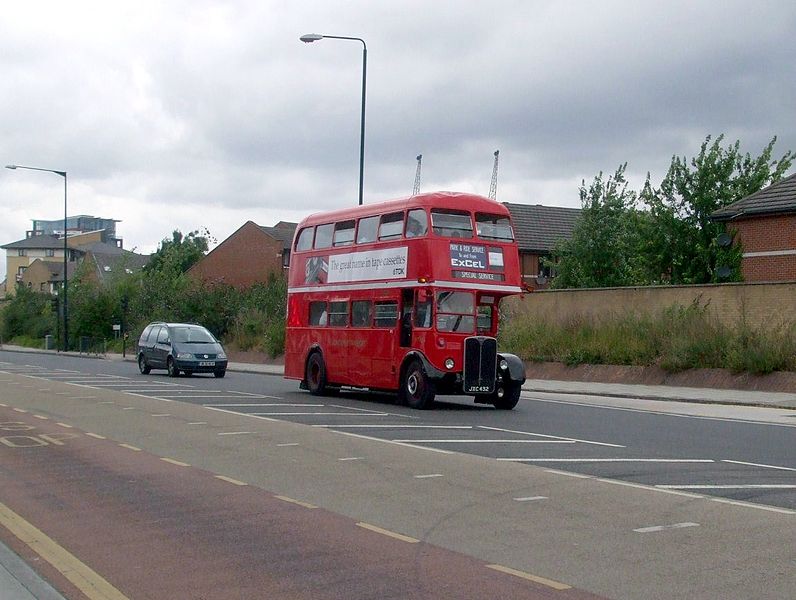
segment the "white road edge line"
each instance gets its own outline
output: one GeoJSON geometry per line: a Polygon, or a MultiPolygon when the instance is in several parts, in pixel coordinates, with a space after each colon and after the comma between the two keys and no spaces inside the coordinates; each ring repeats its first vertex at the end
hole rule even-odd
{"type": "Polygon", "coordinates": [[[479,426],[480,429],[505,432],[508,433],[514,433],[522,435],[527,435],[555,439],[571,440],[572,441],[596,445],[619,448],[624,448],[627,446],[581,439],[558,436],[549,435],[530,432],[520,431],[484,426],[479,426]]]}

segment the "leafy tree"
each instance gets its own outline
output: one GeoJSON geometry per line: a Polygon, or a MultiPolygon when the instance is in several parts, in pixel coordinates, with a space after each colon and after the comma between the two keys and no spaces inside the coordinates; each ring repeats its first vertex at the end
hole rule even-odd
{"type": "Polygon", "coordinates": [[[13,297],[3,308],[0,318],[0,335],[5,341],[20,336],[26,336],[36,339],[43,339],[45,335],[53,333],[56,328],[56,315],[52,309],[51,300],[53,298],[50,294],[34,291],[22,285],[17,285],[16,293],[13,297]]]}
{"type": "Polygon", "coordinates": [[[716,210],[743,198],[780,179],[793,163],[793,153],[789,150],[778,160],[771,159],[776,137],[771,140],[758,158],[741,153],[739,140],[726,147],[721,146],[725,136],[721,135],[711,143],[710,135],[704,140],[699,154],[690,160],[674,156],[659,189],[654,189],[648,179],[640,195],[641,202],[648,207],[651,219],[644,231],[643,253],[647,280],[651,283],[664,282],[675,284],[703,283],[740,279],[741,248],[737,245],[729,248],[721,248],[716,241],[725,228],[724,224],[711,222],[708,217],[716,210]],[[720,278],[718,270],[722,265],[732,269],[729,277],[720,278]]]}
{"type": "Polygon", "coordinates": [[[558,273],[552,284],[558,288],[581,287],[605,287],[641,284],[642,271],[639,265],[638,250],[639,243],[638,224],[644,217],[635,208],[636,194],[628,188],[625,173],[626,164],[622,164],[606,181],[601,171],[587,188],[585,179],[580,188],[582,211],[575,225],[571,239],[558,244],[554,251],[552,265],[558,273]]]}
{"type": "Polygon", "coordinates": [[[184,273],[207,253],[209,247],[209,243],[212,239],[207,228],[190,232],[185,236],[178,230],[174,230],[171,239],[163,239],[158,249],[152,257],[146,268],[147,271],[168,271],[176,273],[184,273]]]}

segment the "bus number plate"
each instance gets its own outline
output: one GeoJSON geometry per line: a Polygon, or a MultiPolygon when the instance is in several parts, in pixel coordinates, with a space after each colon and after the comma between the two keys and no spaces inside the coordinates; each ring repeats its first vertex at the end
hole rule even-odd
{"type": "Polygon", "coordinates": [[[467,389],[468,393],[490,393],[491,391],[490,387],[488,386],[470,386],[468,390],[467,389]]]}

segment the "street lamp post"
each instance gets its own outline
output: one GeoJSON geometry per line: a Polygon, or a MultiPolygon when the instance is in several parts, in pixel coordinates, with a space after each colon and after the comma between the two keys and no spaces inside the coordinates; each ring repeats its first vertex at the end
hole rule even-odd
{"type": "Polygon", "coordinates": [[[301,42],[310,43],[324,39],[336,39],[358,41],[362,43],[363,47],[362,91],[361,98],[360,159],[359,188],[359,205],[363,204],[364,161],[365,127],[366,80],[367,64],[367,49],[365,41],[361,38],[353,37],[315,34],[306,34],[300,37],[301,42]]]}
{"type": "Polygon", "coordinates": [[[17,165],[6,165],[6,168],[14,170],[17,169],[23,169],[48,172],[62,176],[64,180],[64,217],[63,246],[64,257],[63,258],[63,300],[62,304],[63,314],[63,350],[67,352],[68,346],[68,315],[67,292],[68,283],[67,272],[68,251],[67,238],[68,221],[67,218],[67,172],[58,170],[49,169],[17,165]]]}

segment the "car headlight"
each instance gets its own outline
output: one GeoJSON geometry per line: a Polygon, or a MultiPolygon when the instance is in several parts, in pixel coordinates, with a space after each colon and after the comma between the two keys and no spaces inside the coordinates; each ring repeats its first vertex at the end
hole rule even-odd
{"type": "Polygon", "coordinates": [[[451,358],[447,358],[445,361],[444,366],[445,364],[446,369],[450,370],[454,368],[455,364],[454,360],[451,358]]]}
{"type": "Polygon", "coordinates": [[[508,369],[508,363],[505,359],[501,359],[499,364],[500,368],[500,369],[504,371],[508,369]]]}
{"type": "Polygon", "coordinates": [[[217,355],[217,359],[221,359],[222,360],[227,359],[227,358],[226,354],[222,351],[220,351],[217,355]]]}
{"type": "Polygon", "coordinates": [[[193,354],[189,353],[182,352],[178,352],[176,356],[177,359],[181,359],[181,360],[193,358],[193,354]]]}

